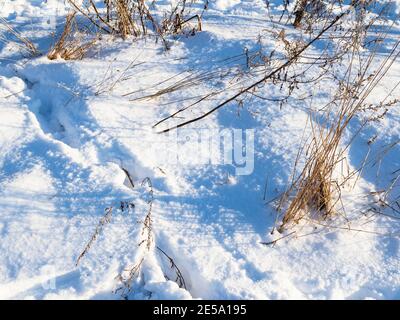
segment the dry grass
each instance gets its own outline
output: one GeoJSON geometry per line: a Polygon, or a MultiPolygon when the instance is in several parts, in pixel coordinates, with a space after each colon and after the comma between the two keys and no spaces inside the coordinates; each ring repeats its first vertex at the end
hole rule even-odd
{"type": "Polygon", "coordinates": [[[157,19],[157,17],[149,8],[151,1],[148,5],[145,0],[109,0],[105,1],[106,8],[104,12],[99,9],[93,0],[86,0],[81,6],[74,0],[68,0],[72,7],[86,18],[98,29],[109,34],[118,35],[125,39],[129,36],[137,37],[147,35],[150,29],[165,42],[164,35],[171,34],[185,33],[185,27],[190,26],[189,22],[195,19],[197,20],[197,27],[190,27],[190,33],[201,30],[201,15],[197,14],[188,18],[186,13],[188,5],[186,0],[182,0],[177,2],[169,14],[165,13],[162,19],[157,19]]]}
{"type": "Polygon", "coordinates": [[[156,246],[153,234],[153,224],[152,213],[154,198],[154,191],[150,178],[146,178],[141,182],[141,187],[145,188],[148,197],[147,201],[148,207],[147,213],[143,221],[140,222],[142,226],[141,235],[142,240],[138,244],[138,250],[135,258],[136,262],[124,269],[117,277],[119,285],[114,292],[120,294],[123,298],[127,299],[129,295],[132,291],[134,282],[140,277],[143,266],[148,254],[153,250],[157,249],[161,256],[167,259],[170,265],[170,269],[169,272],[164,272],[165,279],[171,280],[168,274],[172,272],[175,279],[173,279],[178,285],[181,288],[187,289],[186,282],[180,269],[175,262],[174,259],[158,246],[156,246]]]}
{"type": "Polygon", "coordinates": [[[92,236],[79,256],[76,262],[76,266],[78,266],[80,261],[89,251],[91,247],[96,240],[98,236],[99,236],[105,225],[109,224],[112,218],[113,209],[111,206],[110,208],[106,208],[104,216],[101,218],[92,236]]]}
{"type": "MultiPolygon", "coordinates": [[[[202,31],[202,14],[198,14],[190,15],[190,17],[185,16],[188,3],[188,0],[182,0],[177,2],[175,6],[168,15],[166,13],[161,24],[163,32],[167,34],[193,34],[197,31],[202,31]],[[196,20],[196,26],[194,27],[190,25],[191,20],[196,20]]],[[[205,11],[207,6],[207,2],[205,5],[205,11]]],[[[192,4],[195,1],[191,1],[192,4]]]]}
{"type": "MultiPolygon", "coordinates": [[[[134,20],[131,14],[130,3],[126,0],[120,1],[108,1],[108,7],[107,11],[110,12],[111,10],[111,6],[114,4],[117,18],[116,19],[116,29],[121,36],[125,39],[130,35],[138,36],[140,33],[139,29],[134,20]]],[[[138,10],[142,11],[142,3],[140,3],[138,10]]]]}
{"type": "MultiPolygon", "coordinates": [[[[7,31],[16,38],[18,47],[22,50],[27,52],[29,55],[34,56],[38,56],[40,53],[36,47],[29,39],[25,37],[8,23],[4,18],[0,17],[0,26],[1,28],[6,30],[7,31]]],[[[1,35],[0,37],[0,41],[5,42],[10,42],[10,40],[5,37],[1,35]]]]}
{"type": "MultiPolygon", "coordinates": [[[[173,271],[175,274],[175,281],[181,289],[182,288],[183,288],[187,290],[186,282],[184,277],[180,269],[175,262],[164,250],[159,247],[157,247],[157,249],[168,261],[170,265],[170,267],[173,271]]],[[[166,274],[165,277],[168,280],[170,280],[168,276],[166,274]]]]}
{"type": "Polygon", "coordinates": [[[76,12],[67,15],[64,29],[60,37],[53,47],[50,50],[47,56],[50,60],[60,59],[69,60],[79,60],[83,58],[86,54],[89,49],[96,43],[96,39],[88,41],[83,39],[80,35],[79,29],[75,19],[76,12]]]}
{"type": "MultiPolygon", "coordinates": [[[[245,86],[229,98],[208,111],[197,117],[189,119],[160,131],[162,133],[185,126],[205,118],[212,113],[233,102],[246,94],[255,95],[254,91],[269,82],[273,85],[287,86],[291,95],[294,89],[304,83],[318,83],[319,79],[329,76],[332,84],[337,85],[337,93],[332,96],[332,101],[310,115],[311,135],[301,147],[295,164],[296,170],[300,168],[300,160],[305,159],[299,174],[293,177],[287,190],[281,198],[278,207],[281,214],[281,223],[278,228],[280,232],[286,228],[305,219],[318,221],[333,217],[337,214],[338,203],[341,203],[341,192],[346,181],[355,176],[354,172],[340,179],[335,175],[339,165],[343,163],[349,145],[343,145],[343,138],[348,131],[349,123],[363,110],[368,107],[366,100],[372,91],[389,69],[391,65],[398,55],[397,44],[387,59],[375,70],[371,70],[374,64],[377,50],[372,48],[370,56],[364,56],[362,44],[366,36],[366,31],[374,21],[363,21],[363,14],[366,1],[354,1],[353,5],[360,12],[360,16],[355,19],[351,28],[347,27],[348,21],[343,21],[343,17],[348,16],[354,8],[348,8],[338,15],[331,7],[322,18],[326,20],[321,22],[322,28],[308,43],[290,43],[281,32],[279,36],[287,50],[287,60],[272,69],[267,74],[251,84],[245,86]],[[290,68],[298,67],[302,63],[319,67],[323,65],[321,74],[313,79],[302,79],[297,72],[289,73],[290,68]],[[326,50],[325,55],[313,57],[307,51],[315,42],[328,39],[332,45],[326,50]],[[329,72],[337,69],[337,64],[347,64],[349,68],[338,77],[329,72]]],[[[144,98],[154,98],[181,88],[179,81],[175,84],[144,98]]],[[[198,104],[195,103],[181,109],[158,122],[156,126],[198,104]]],[[[382,31],[381,38],[385,37],[384,31],[382,31]]],[[[377,116],[382,118],[382,113],[377,116]]]]}
{"type": "MultiPolygon", "coordinates": [[[[167,274],[173,273],[177,284],[182,288],[187,288],[185,280],[180,269],[172,258],[164,250],[157,246],[155,246],[155,242],[153,234],[153,225],[152,214],[154,198],[154,191],[150,178],[147,178],[142,181],[141,186],[148,200],[146,200],[148,207],[146,215],[143,220],[139,222],[141,226],[139,242],[138,242],[134,257],[134,263],[126,267],[122,271],[116,278],[118,285],[114,292],[120,294],[122,298],[127,298],[132,291],[136,280],[141,276],[143,265],[149,253],[156,249],[161,253],[162,257],[166,258],[170,264],[170,271],[164,273],[166,279],[170,279],[167,274]]],[[[78,257],[75,265],[78,266],[81,260],[87,255],[94,243],[103,231],[104,227],[110,223],[113,215],[114,207],[105,208],[105,213],[98,223],[93,234],[78,257]]],[[[125,201],[120,203],[120,211],[130,213],[135,207],[134,203],[125,201]]],[[[132,179],[128,171],[122,168],[130,182],[132,188],[135,188],[132,179]]]]}
{"type": "Polygon", "coordinates": [[[148,194],[149,198],[147,201],[148,205],[148,210],[144,220],[141,222],[142,226],[141,234],[142,240],[138,244],[138,248],[141,249],[136,258],[137,262],[130,266],[124,269],[117,277],[117,278],[121,285],[115,290],[116,293],[120,292],[122,297],[126,298],[132,290],[134,280],[140,276],[142,266],[147,254],[154,246],[154,241],[152,227],[152,212],[154,197],[154,193],[152,183],[149,177],[142,181],[141,186],[145,188],[148,194]]]}
{"type": "Polygon", "coordinates": [[[334,131],[327,130],[317,125],[317,128],[313,128],[312,140],[306,151],[308,155],[303,169],[298,178],[292,184],[282,197],[278,208],[281,209],[289,198],[290,203],[286,210],[282,220],[282,224],[278,229],[281,233],[287,225],[291,223],[299,223],[305,216],[312,215],[310,216],[324,219],[333,215],[335,211],[334,209],[337,199],[334,193],[334,189],[335,180],[333,176],[335,169],[341,158],[341,153],[339,149],[341,139],[344,127],[334,131]]]}
{"type": "MultiPolygon", "coordinates": [[[[163,21],[157,21],[156,17],[151,12],[145,0],[109,0],[105,1],[106,8],[105,13],[97,7],[94,0],[85,0],[80,4],[74,0],[68,0],[75,12],[67,15],[64,29],[59,39],[51,49],[47,55],[50,60],[60,59],[69,60],[78,60],[82,59],[90,48],[95,44],[96,40],[101,32],[121,36],[124,40],[131,36],[135,37],[146,36],[149,32],[149,27],[157,37],[161,39],[166,49],[170,49],[164,35],[171,34],[186,33],[188,25],[191,34],[201,30],[201,15],[197,14],[187,19],[185,13],[187,5],[186,0],[178,1],[170,15],[164,15],[163,21]],[[77,13],[88,19],[91,25],[95,27],[94,33],[96,38],[88,41],[79,29],[75,18],[77,13]],[[197,27],[191,27],[190,22],[197,18],[197,27]]],[[[28,40],[21,38],[28,47],[32,48],[28,40]]]]}
{"type": "MultiPolygon", "coordinates": [[[[376,86],[387,73],[394,62],[398,57],[400,53],[398,49],[400,42],[397,42],[388,56],[375,70],[371,71],[376,53],[372,53],[362,61],[356,61],[355,53],[349,63],[346,75],[348,81],[340,86],[332,102],[323,108],[322,121],[316,121],[317,117],[322,118],[320,113],[310,117],[311,127],[311,141],[301,146],[295,165],[297,167],[299,158],[304,155],[306,159],[303,169],[299,175],[291,184],[280,200],[278,209],[284,212],[281,224],[277,230],[281,232],[288,226],[298,223],[306,217],[319,220],[324,220],[334,216],[336,204],[341,202],[341,193],[345,182],[354,177],[354,172],[349,173],[340,180],[333,175],[339,164],[345,159],[345,153],[353,141],[354,137],[346,145],[342,145],[342,141],[351,120],[360,114],[368,105],[366,100],[371,94],[376,86]],[[289,206],[284,208],[288,200],[289,206]]],[[[391,105],[393,101],[389,101],[386,105],[391,105]]],[[[368,119],[363,125],[372,120],[368,119]]],[[[379,106],[385,105],[382,101],[379,106]]]]}

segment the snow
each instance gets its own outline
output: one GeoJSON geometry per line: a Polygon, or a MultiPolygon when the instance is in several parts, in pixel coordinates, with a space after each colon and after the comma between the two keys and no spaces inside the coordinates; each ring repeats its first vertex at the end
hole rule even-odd
{"type": "Polygon", "coordinates": [[[240,0],[216,0],[215,3],[215,8],[219,9],[220,10],[224,10],[229,9],[236,5],[240,3],[240,0]]]}
{"type": "MultiPolygon", "coordinates": [[[[206,95],[212,88],[223,89],[218,99],[229,97],[236,88],[251,81],[247,77],[234,82],[236,72],[245,69],[244,51],[259,47],[281,50],[273,33],[266,30],[278,26],[267,21],[265,1],[213,0],[203,19],[203,31],[193,36],[171,38],[171,50],[165,51],[162,44],[151,39],[126,40],[105,36],[89,56],[79,61],[49,60],[44,56],[29,58],[11,43],[0,43],[0,299],[121,299],[117,276],[137,263],[145,255],[140,274],[128,299],[400,299],[400,244],[398,222],[385,216],[372,217],[364,213],[370,193],[386,187],[400,164],[400,149],[396,144],[383,159],[378,158],[386,146],[398,142],[400,135],[398,103],[382,121],[373,123],[360,134],[346,154],[352,169],[357,168],[368,149],[367,141],[378,133],[371,156],[380,165],[370,165],[360,176],[354,189],[349,187],[342,197],[354,229],[368,229],[371,233],[332,229],[266,246],[260,243],[276,240],[277,234],[271,235],[276,213],[273,206],[266,203],[284,191],[289,180],[308,119],[308,106],[289,101],[281,109],[276,102],[257,100],[246,101],[243,108],[228,107],[185,129],[161,135],[151,128],[156,122],[186,105],[185,98],[206,95]],[[224,132],[234,138],[233,129],[246,130],[245,152],[221,163],[218,141],[210,139],[205,150],[199,142],[212,132],[212,138],[224,132]],[[212,79],[154,99],[139,99],[189,76],[212,71],[227,72],[230,76],[216,80],[212,79]],[[143,239],[142,222],[149,207],[149,188],[141,182],[148,177],[153,187],[152,215],[154,244],[149,252],[137,245],[143,239]],[[109,207],[114,207],[113,215],[78,266],[74,264],[109,207]],[[157,246],[170,256],[183,274],[187,288],[180,286],[170,262],[157,246]],[[120,210],[121,202],[134,203],[134,208],[120,210]],[[128,171],[135,183],[133,189],[122,167],[128,171]],[[257,34],[267,34],[265,42],[260,44],[257,34]],[[254,149],[250,138],[254,132],[254,149]],[[375,233],[390,234],[395,236],[381,236],[375,233]]],[[[62,21],[69,8],[63,0],[0,1],[1,15],[45,52],[53,40],[54,24],[62,21]]],[[[372,97],[378,101],[399,81],[399,65],[398,61],[372,97]]],[[[304,91],[318,93],[312,103],[323,106],[329,86],[308,87],[304,91]]],[[[182,115],[192,117],[214,106],[218,101],[211,99],[182,115]]],[[[267,97],[279,97],[279,89],[266,85],[260,92],[267,97]]],[[[311,226],[298,225],[298,235],[305,235],[313,231],[311,226]]],[[[271,5],[274,14],[280,15],[280,0],[271,5]]],[[[394,41],[400,32],[396,27],[390,41],[394,41]]],[[[383,60],[387,52],[382,49],[378,58],[383,60]]],[[[311,50],[317,54],[321,48],[315,45],[311,50]]],[[[168,1],[161,1],[160,8],[168,5],[168,1]]],[[[173,119],[160,129],[181,119],[173,119]]],[[[400,94],[398,87],[392,95],[400,94]]]]}

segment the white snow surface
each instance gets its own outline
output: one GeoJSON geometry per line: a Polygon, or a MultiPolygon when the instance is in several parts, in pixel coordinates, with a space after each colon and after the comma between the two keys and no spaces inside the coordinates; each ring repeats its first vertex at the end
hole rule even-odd
{"type": "MultiPolygon", "coordinates": [[[[46,56],[29,58],[11,43],[0,43],[0,299],[121,299],[116,275],[136,263],[143,249],[137,245],[142,240],[141,223],[148,209],[148,188],[141,182],[149,176],[153,185],[152,222],[154,246],[144,259],[140,275],[128,297],[134,299],[400,299],[400,246],[398,221],[381,216],[371,217],[362,213],[369,192],[380,188],[400,166],[400,150],[396,145],[379,165],[383,177],[376,181],[374,166],[362,173],[355,188],[351,188],[342,195],[353,227],[372,232],[360,232],[338,229],[314,233],[306,225],[298,234],[313,233],[268,247],[260,243],[276,239],[279,235],[271,233],[275,218],[274,207],[266,202],[284,191],[292,169],[307,118],[307,109],[290,103],[281,107],[274,101],[254,100],[242,108],[228,107],[191,126],[208,130],[232,128],[255,130],[255,170],[249,175],[236,175],[232,165],[197,164],[201,155],[189,139],[192,131],[182,132],[178,143],[181,161],[178,165],[169,163],[162,154],[166,145],[163,137],[152,130],[152,125],[167,115],[186,105],[183,99],[206,94],[214,83],[206,83],[173,93],[171,97],[137,100],[123,94],[140,90],[142,95],[154,93],[153,85],[190,70],[198,73],[225,67],[226,59],[243,54],[245,48],[256,48],[259,35],[269,24],[264,0],[213,0],[203,19],[203,31],[191,36],[171,38],[171,50],[165,51],[161,43],[150,39],[133,41],[104,37],[89,56],[79,61],[48,60],[46,56]],[[103,229],[77,267],[75,262],[93,233],[105,209],[114,207],[113,218],[103,229]],[[182,272],[186,288],[179,285],[170,263],[157,246],[170,256],[182,272]],[[121,200],[134,203],[135,209],[119,211],[121,200]],[[136,187],[131,187],[122,168],[128,169],[136,187]],[[374,232],[396,235],[383,237],[374,232]]],[[[53,41],[53,21],[63,21],[68,8],[63,0],[17,0],[0,2],[0,15],[45,52],[53,41]]],[[[388,145],[400,139],[400,109],[398,104],[383,121],[372,124],[368,131],[357,138],[348,153],[350,166],[357,167],[368,149],[367,141],[378,132],[377,144],[388,145]]],[[[400,65],[397,61],[376,94],[385,95],[400,78],[400,65]]],[[[277,93],[269,86],[262,94],[272,97],[277,93]]],[[[212,99],[205,104],[206,110],[216,105],[212,99]]],[[[271,40],[265,45],[273,48],[276,44],[271,40]]],[[[309,87],[311,92],[326,89],[309,87]]],[[[243,57],[237,63],[246,63],[243,57]]]]}

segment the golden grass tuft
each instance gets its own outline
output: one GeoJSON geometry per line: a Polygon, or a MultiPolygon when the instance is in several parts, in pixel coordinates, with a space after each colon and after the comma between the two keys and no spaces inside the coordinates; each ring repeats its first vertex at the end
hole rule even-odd
{"type": "Polygon", "coordinates": [[[64,29],[60,37],[53,47],[50,50],[47,56],[50,60],[62,59],[67,60],[81,60],[85,56],[87,52],[95,43],[96,39],[87,41],[79,37],[79,29],[75,20],[76,12],[67,15],[64,29]]]}
{"type": "Polygon", "coordinates": [[[313,217],[321,218],[325,219],[334,215],[336,202],[340,194],[335,193],[335,181],[333,176],[336,165],[340,162],[341,156],[340,144],[342,131],[336,131],[328,132],[324,129],[319,128],[317,133],[313,130],[311,143],[306,152],[308,156],[302,171],[296,180],[292,184],[281,199],[280,207],[282,207],[284,202],[294,193],[289,205],[284,214],[281,225],[278,229],[281,233],[287,225],[292,223],[296,224],[307,215],[311,213],[313,217]]]}
{"type": "MultiPolygon", "coordinates": [[[[334,216],[336,204],[341,201],[341,191],[346,182],[353,177],[355,172],[350,173],[339,181],[334,175],[336,168],[346,158],[345,153],[352,143],[354,135],[346,145],[342,145],[342,140],[351,121],[361,113],[370,105],[367,100],[375,88],[390,69],[394,62],[400,55],[400,41],[397,41],[390,53],[375,69],[371,71],[374,61],[375,51],[359,63],[354,54],[349,64],[346,74],[347,80],[341,83],[333,100],[320,110],[324,110],[322,114],[317,112],[315,118],[311,116],[311,138],[301,146],[295,162],[295,169],[301,156],[305,157],[304,167],[295,180],[292,176],[292,182],[279,201],[278,210],[284,212],[281,225],[277,228],[279,232],[284,231],[288,226],[299,223],[302,219],[308,216],[315,219],[325,220],[334,216]],[[286,208],[286,202],[290,203],[286,208]],[[317,118],[323,119],[318,122],[317,118]]],[[[379,105],[389,107],[393,102],[391,101],[385,103],[387,96],[379,105]]],[[[366,125],[372,118],[363,121],[362,127],[366,125]]],[[[354,134],[358,135],[359,130],[354,134]]]]}

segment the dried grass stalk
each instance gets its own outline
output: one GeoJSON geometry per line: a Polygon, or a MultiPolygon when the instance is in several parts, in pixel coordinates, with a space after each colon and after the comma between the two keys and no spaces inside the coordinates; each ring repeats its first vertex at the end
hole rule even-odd
{"type": "MultiPolygon", "coordinates": [[[[124,39],[131,35],[138,36],[140,33],[135,23],[131,14],[130,5],[129,0],[120,0],[114,2],[117,19],[116,21],[119,33],[124,39]]],[[[109,2],[111,6],[113,2],[109,2]]]]}
{"type": "Polygon", "coordinates": [[[110,223],[112,218],[113,209],[111,206],[110,208],[106,208],[105,213],[105,214],[100,220],[91,238],[80,255],[79,256],[76,262],[77,267],[80,261],[87,253],[90,249],[92,245],[95,241],[103,229],[104,226],[110,223]]]}
{"type": "Polygon", "coordinates": [[[50,60],[60,59],[69,60],[81,60],[85,56],[87,52],[95,43],[96,39],[91,40],[87,41],[83,40],[78,37],[79,33],[79,29],[75,21],[76,11],[67,15],[64,29],[59,39],[49,52],[47,56],[50,60]]]}
{"type": "MultiPolygon", "coordinates": [[[[322,129],[323,132],[313,133],[313,138],[308,150],[309,156],[301,173],[298,178],[284,195],[281,200],[286,201],[294,191],[295,193],[283,217],[281,227],[277,230],[282,232],[285,226],[290,223],[297,223],[305,216],[309,213],[313,214],[318,217],[326,218],[334,214],[334,198],[338,195],[334,195],[334,183],[333,175],[335,168],[341,157],[341,153],[338,149],[341,138],[342,130],[329,133],[322,129]]],[[[283,202],[279,204],[283,207],[283,202]]]]}
{"type": "Polygon", "coordinates": [[[38,56],[40,53],[36,47],[28,38],[24,37],[21,33],[16,30],[8,23],[6,19],[0,17],[0,26],[4,26],[6,30],[8,30],[19,42],[26,51],[32,56],[38,56]]]}

